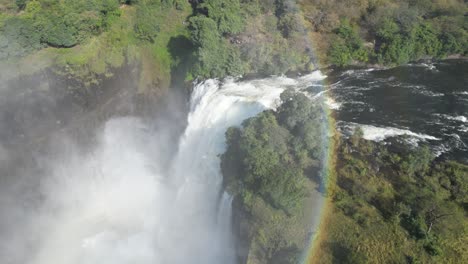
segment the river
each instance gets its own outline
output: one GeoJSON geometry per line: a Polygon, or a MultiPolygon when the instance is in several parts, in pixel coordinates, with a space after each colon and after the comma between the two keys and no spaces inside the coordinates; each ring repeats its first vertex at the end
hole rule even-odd
{"type": "MultiPolygon", "coordinates": [[[[413,146],[425,142],[430,144],[435,155],[466,161],[468,133],[468,91],[467,75],[468,63],[461,61],[446,61],[427,65],[423,64],[408,65],[385,70],[357,68],[326,72],[327,77],[317,72],[298,78],[276,77],[244,81],[229,79],[224,81],[210,80],[197,84],[192,91],[185,130],[175,144],[169,140],[176,133],[171,128],[172,120],[161,120],[155,123],[136,117],[112,118],[93,130],[97,138],[86,148],[82,148],[72,138],[51,136],[51,145],[46,152],[23,154],[33,161],[31,167],[26,168],[14,163],[11,154],[16,145],[10,143],[14,130],[5,122],[1,124],[5,131],[13,131],[0,139],[0,163],[2,171],[10,173],[9,177],[2,178],[0,207],[4,216],[0,224],[0,258],[7,264],[26,263],[30,264],[165,263],[235,263],[234,237],[231,230],[231,197],[223,191],[219,156],[225,149],[224,133],[228,127],[241,125],[242,121],[266,109],[276,107],[280,93],[285,89],[290,88],[306,92],[315,100],[322,97],[334,111],[338,127],[344,134],[351,133],[354,127],[361,126],[367,139],[381,141],[398,136],[407,135],[402,140],[413,146]]],[[[33,134],[35,126],[30,126],[29,134],[33,134]]],[[[19,135],[16,142],[22,142],[19,135]]]]}
{"type": "Polygon", "coordinates": [[[370,68],[363,69],[358,68],[329,72],[327,80],[329,93],[335,101],[328,104],[335,110],[339,128],[346,134],[352,128],[359,125],[363,130],[365,138],[377,141],[384,141],[396,136],[407,135],[406,141],[415,145],[419,142],[429,143],[435,156],[454,159],[468,164],[468,62],[464,60],[449,60],[430,64],[413,64],[382,70],[370,68]]]}

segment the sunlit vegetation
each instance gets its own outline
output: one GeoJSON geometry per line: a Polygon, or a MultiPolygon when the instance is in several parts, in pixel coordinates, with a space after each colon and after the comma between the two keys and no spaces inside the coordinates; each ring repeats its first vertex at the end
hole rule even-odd
{"type": "MultiPolygon", "coordinates": [[[[332,182],[328,191],[329,205],[328,215],[321,231],[314,260],[320,263],[465,263],[468,259],[468,221],[467,217],[468,193],[468,166],[452,161],[436,159],[429,148],[421,142],[418,148],[396,140],[389,145],[362,139],[362,130],[358,129],[349,139],[336,134],[337,148],[336,165],[332,182]]],[[[238,235],[242,242],[248,246],[246,263],[294,263],[303,245],[307,225],[304,211],[309,209],[308,196],[317,186],[317,178],[324,145],[321,108],[303,95],[287,91],[280,96],[284,104],[275,111],[266,111],[244,122],[240,128],[230,128],[226,134],[228,149],[222,157],[222,168],[226,190],[234,196],[234,209],[238,235]]]]}
{"type": "Polygon", "coordinates": [[[80,43],[86,39],[105,31],[116,17],[120,16],[119,2],[111,0],[99,1],[89,1],[85,0],[71,1],[34,1],[20,0],[22,1],[15,1],[20,12],[17,14],[12,14],[7,18],[3,20],[1,39],[1,44],[0,58],[4,58],[8,56],[20,56],[43,47],[49,46],[56,47],[72,47],[80,43]]]}
{"type": "Polygon", "coordinates": [[[363,63],[370,62],[388,65],[402,64],[407,62],[425,58],[442,58],[448,55],[457,54],[466,56],[468,52],[468,35],[465,15],[468,10],[466,3],[462,0],[443,1],[417,0],[353,0],[345,1],[333,0],[329,1],[315,0],[302,0],[301,4],[303,8],[303,12],[310,29],[315,33],[314,38],[323,62],[342,66],[354,63],[363,63]],[[343,27],[352,28],[352,35],[344,34],[343,27]],[[350,36],[356,37],[350,42],[350,36]],[[361,44],[356,46],[358,39],[361,44]],[[366,48],[361,47],[363,42],[366,48]]]}
{"type": "Polygon", "coordinates": [[[252,259],[257,259],[261,263],[293,263],[307,241],[310,212],[305,212],[311,205],[304,206],[310,194],[317,185],[312,182],[318,181],[324,143],[322,138],[323,128],[321,120],[325,114],[320,106],[314,103],[304,95],[290,91],[286,91],[280,96],[284,104],[275,111],[266,111],[253,118],[246,120],[240,128],[232,127],[226,133],[228,145],[228,149],[222,157],[222,167],[226,189],[235,197],[238,213],[243,212],[243,217],[238,224],[248,226],[248,241],[241,242],[251,245],[249,255],[250,263],[257,263],[252,259]]]}
{"type": "Polygon", "coordinates": [[[340,1],[304,0],[300,1],[234,0],[225,1],[217,0],[192,1],[172,0],[107,0],[103,1],[93,0],[60,1],[50,0],[0,0],[0,60],[25,57],[46,49],[66,50],[44,54],[50,58],[57,58],[70,68],[60,70],[95,83],[101,74],[112,75],[112,69],[136,58],[145,67],[156,67],[156,80],[146,76],[142,83],[166,86],[171,78],[171,72],[175,70],[181,79],[235,76],[249,74],[265,75],[280,74],[292,71],[309,71],[320,63],[343,66],[351,64],[376,63],[387,65],[403,64],[410,61],[427,58],[443,58],[452,54],[467,55],[468,37],[465,14],[468,10],[463,0],[439,1],[413,0],[358,0],[340,1]],[[81,65],[93,64],[85,69],[81,65]],[[72,53],[63,58],[63,54],[72,53]]]}
{"type": "Polygon", "coordinates": [[[299,7],[294,1],[241,1],[243,14],[245,18],[245,27],[243,31],[235,36],[229,37],[231,44],[240,50],[241,60],[246,63],[245,69],[247,73],[254,73],[263,75],[280,74],[290,71],[307,71],[314,67],[314,58],[311,45],[308,40],[307,33],[299,7]]]}
{"type": "Polygon", "coordinates": [[[197,60],[193,74],[197,76],[208,77],[222,77],[228,75],[239,75],[243,73],[242,66],[237,50],[231,47],[221,35],[222,33],[216,21],[208,17],[201,15],[195,16],[190,19],[192,40],[197,49],[196,54],[197,60]]]}
{"type": "Polygon", "coordinates": [[[365,49],[363,45],[363,41],[359,35],[357,31],[356,26],[350,24],[349,20],[343,20],[337,29],[334,30],[334,32],[337,36],[331,45],[329,52],[330,57],[330,61],[334,64],[342,66],[346,65],[354,61],[368,62],[369,51],[365,49]]]}
{"type": "Polygon", "coordinates": [[[141,70],[140,79],[140,87],[167,87],[171,81],[173,71],[188,60],[192,47],[189,40],[189,32],[185,21],[192,11],[190,4],[186,1],[152,0],[128,1],[109,0],[103,1],[62,1],[38,0],[24,1],[12,8],[11,1],[3,0],[10,3],[8,12],[0,14],[0,58],[17,61],[30,70],[24,74],[35,71],[28,66],[41,60],[50,62],[39,64],[38,68],[52,66],[57,73],[71,76],[88,85],[96,84],[100,79],[113,75],[114,69],[130,64],[136,66],[141,70]]]}
{"type": "MultiPolygon", "coordinates": [[[[442,58],[452,54],[468,55],[467,6],[464,0],[313,0],[291,1],[257,0],[205,0],[201,1],[157,0],[0,0],[0,60],[25,60],[24,65],[36,63],[45,57],[52,61],[49,65],[39,63],[40,67],[52,66],[57,73],[77,78],[87,85],[97,84],[100,78],[112,76],[114,69],[130,64],[141,71],[139,87],[168,87],[175,77],[190,81],[196,78],[220,77],[250,74],[268,75],[312,70],[316,56],[326,65],[332,64],[342,66],[359,63],[400,64],[424,58],[442,58]]],[[[468,223],[466,219],[468,199],[468,167],[454,162],[434,160],[427,148],[423,147],[413,150],[394,148],[363,140],[358,133],[339,143],[336,185],[330,194],[332,199],[331,223],[320,247],[321,262],[328,263],[468,263],[468,223]]],[[[243,214],[250,244],[249,259],[292,264],[308,236],[306,204],[316,184],[323,144],[323,110],[301,94],[287,92],[282,95],[283,105],[276,111],[267,111],[243,123],[242,127],[228,129],[227,136],[228,149],[221,159],[226,189],[235,197],[234,206],[243,214]]]]}
{"type": "Polygon", "coordinates": [[[468,185],[468,166],[450,161],[435,161],[427,146],[411,149],[407,146],[384,145],[361,139],[359,131],[349,139],[342,139],[339,148],[336,185],[332,192],[332,210],[325,225],[324,239],[319,246],[317,259],[324,263],[465,263],[468,259],[468,223],[467,219],[468,185]]]}

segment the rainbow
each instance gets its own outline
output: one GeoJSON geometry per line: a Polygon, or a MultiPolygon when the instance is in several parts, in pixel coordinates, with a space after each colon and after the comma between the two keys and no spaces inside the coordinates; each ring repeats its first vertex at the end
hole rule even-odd
{"type": "MultiPolygon", "coordinates": [[[[335,182],[336,165],[335,167],[337,157],[336,153],[338,138],[338,134],[336,130],[336,123],[333,109],[321,103],[326,122],[322,129],[324,149],[324,156],[322,160],[323,166],[322,165],[321,178],[322,180],[320,188],[321,198],[317,206],[314,211],[314,221],[310,238],[307,246],[300,263],[306,264],[313,263],[319,263],[318,259],[320,255],[320,245],[324,238],[326,237],[327,227],[330,221],[330,215],[332,207],[330,197],[333,191],[333,187],[335,182]]],[[[326,88],[329,86],[325,78],[322,85],[323,89],[322,93],[325,93],[323,97],[326,101],[332,98],[331,90],[326,88]]]]}
{"type": "MultiPolygon", "coordinates": [[[[325,115],[325,123],[322,130],[324,149],[324,156],[322,160],[322,165],[321,178],[322,180],[320,188],[321,198],[314,210],[314,217],[312,225],[311,236],[301,258],[300,263],[307,264],[318,263],[320,255],[320,246],[327,234],[327,227],[331,221],[330,217],[332,210],[331,196],[335,182],[336,164],[337,155],[336,155],[338,139],[338,134],[336,130],[336,125],[333,107],[329,107],[325,104],[321,104],[325,115]]],[[[305,41],[309,47],[309,54],[310,60],[317,70],[321,68],[316,55],[316,51],[313,45],[311,37],[306,32],[305,37],[305,41]]],[[[318,94],[323,94],[324,101],[333,102],[333,95],[326,77],[322,81],[322,91],[318,94]]],[[[300,20],[298,24],[304,29],[308,28],[304,25],[304,20],[300,20]]],[[[297,6],[297,10],[302,11],[296,2],[290,3],[297,6]]]]}

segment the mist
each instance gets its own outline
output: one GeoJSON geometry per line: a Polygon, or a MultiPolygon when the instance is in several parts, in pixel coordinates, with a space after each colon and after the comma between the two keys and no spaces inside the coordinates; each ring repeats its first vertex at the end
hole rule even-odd
{"type": "MultiPolygon", "coordinates": [[[[67,105],[66,97],[54,92],[53,85],[43,90],[34,89],[34,81],[25,86],[8,84],[2,91],[4,96],[0,106],[2,110],[0,146],[0,209],[2,213],[0,224],[0,258],[7,264],[25,263],[29,264],[158,263],[237,263],[235,236],[232,232],[232,197],[223,190],[219,156],[225,151],[225,131],[231,126],[239,126],[246,119],[278,105],[281,92],[288,88],[306,88],[316,74],[297,79],[278,77],[240,82],[230,79],[224,81],[208,80],[194,86],[190,99],[186,101],[183,96],[170,93],[163,98],[165,102],[162,108],[154,112],[147,110],[145,115],[134,111],[135,98],[126,94],[103,111],[98,100],[94,106],[75,111],[79,105],[67,105]],[[127,111],[115,111],[127,105],[127,111]]],[[[102,87],[110,90],[111,99],[131,89],[112,82],[102,87]]],[[[107,103],[110,98],[103,97],[107,103]]]]}
{"type": "Polygon", "coordinates": [[[173,91],[164,96],[165,104],[149,101],[159,107],[148,106],[142,111],[135,111],[138,99],[135,92],[138,87],[126,86],[132,81],[131,76],[123,82],[115,78],[86,95],[76,93],[79,87],[64,89],[69,84],[56,79],[54,75],[48,72],[16,79],[3,78],[0,84],[0,232],[0,258],[3,263],[138,263],[164,262],[158,254],[157,227],[168,207],[164,203],[166,185],[163,187],[169,166],[169,161],[177,150],[178,142],[186,117],[185,94],[173,91]],[[146,115],[151,109],[155,110],[152,115],[146,115]]]}

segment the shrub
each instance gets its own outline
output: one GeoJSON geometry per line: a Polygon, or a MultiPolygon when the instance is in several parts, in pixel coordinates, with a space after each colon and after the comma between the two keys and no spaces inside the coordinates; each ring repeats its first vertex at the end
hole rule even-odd
{"type": "Polygon", "coordinates": [[[235,34],[241,32],[244,26],[241,11],[240,4],[239,0],[205,0],[199,7],[207,11],[207,16],[216,22],[218,30],[221,34],[235,34]]]}
{"type": "Polygon", "coordinates": [[[141,4],[143,5],[138,5],[136,14],[135,29],[136,34],[139,39],[145,41],[154,42],[155,38],[156,38],[160,31],[160,24],[158,20],[156,8],[157,10],[158,6],[152,5],[147,5],[141,4]]]}
{"type": "Polygon", "coordinates": [[[71,47],[77,44],[77,39],[76,41],[75,35],[77,34],[77,30],[73,26],[68,24],[62,19],[56,17],[48,20],[44,26],[44,29],[42,37],[42,41],[50,46],[57,47],[71,47]]]}
{"type": "Polygon", "coordinates": [[[222,77],[226,75],[239,75],[243,73],[242,61],[240,59],[240,55],[238,50],[228,45],[218,32],[216,22],[210,18],[201,15],[190,18],[191,32],[191,38],[194,45],[198,47],[197,52],[198,63],[196,66],[194,71],[196,75],[207,77],[222,77]]]}
{"type": "Polygon", "coordinates": [[[425,56],[431,56],[435,57],[439,55],[442,49],[442,45],[438,38],[438,33],[434,30],[430,24],[426,23],[421,23],[415,27],[412,31],[412,40],[414,43],[414,48],[413,57],[418,58],[425,56]]]}
{"type": "Polygon", "coordinates": [[[12,18],[7,19],[2,23],[4,24],[1,34],[1,43],[7,43],[8,49],[1,51],[1,57],[12,56],[23,56],[33,51],[46,46],[60,47],[67,48],[78,44],[90,36],[94,34],[100,33],[103,29],[107,29],[112,22],[120,15],[119,5],[119,1],[115,0],[107,0],[103,1],[93,0],[78,0],[74,1],[17,1],[18,6],[25,11],[12,18]]]}
{"type": "Polygon", "coordinates": [[[337,35],[332,43],[328,52],[328,54],[332,63],[339,66],[344,66],[350,64],[353,60],[357,61],[366,62],[368,59],[368,51],[364,49],[362,40],[358,33],[357,26],[353,25],[347,20],[342,20],[340,26],[334,31],[337,35]]]}
{"type": "Polygon", "coordinates": [[[378,51],[377,56],[379,62],[385,64],[403,64],[411,60],[414,48],[412,40],[399,34],[393,36],[393,38],[386,41],[386,42],[382,43],[378,51]]]}
{"type": "Polygon", "coordinates": [[[345,66],[349,64],[352,60],[352,56],[351,52],[343,39],[339,38],[336,38],[334,42],[332,44],[329,51],[328,55],[330,58],[331,63],[332,63],[339,66],[345,66]]]}
{"type": "Polygon", "coordinates": [[[23,9],[25,8],[27,3],[29,0],[16,0],[15,2],[17,6],[19,9],[23,9]]]}
{"type": "Polygon", "coordinates": [[[9,56],[22,56],[30,52],[38,49],[42,47],[41,40],[41,34],[35,28],[33,23],[30,19],[26,19],[19,17],[11,17],[5,21],[5,24],[2,30],[2,33],[0,37],[0,45],[4,46],[0,51],[0,58],[5,58],[9,56]]]}

